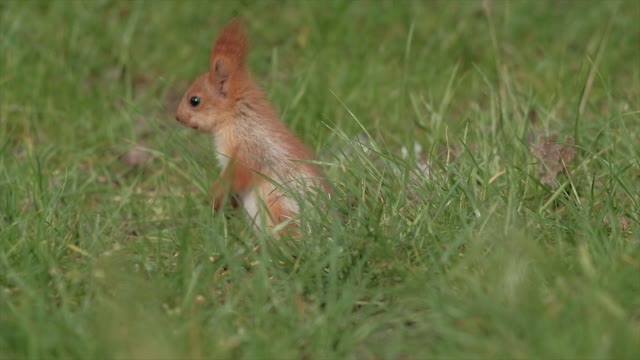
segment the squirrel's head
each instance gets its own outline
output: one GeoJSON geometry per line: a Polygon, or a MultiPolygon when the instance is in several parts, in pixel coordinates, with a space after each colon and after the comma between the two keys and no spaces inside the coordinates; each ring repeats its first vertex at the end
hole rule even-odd
{"type": "Polygon", "coordinates": [[[225,26],[214,44],[211,55],[209,71],[197,77],[186,92],[180,102],[176,114],[176,120],[186,126],[206,132],[214,132],[226,123],[233,120],[237,114],[237,104],[251,85],[248,72],[245,68],[245,62],[248,51],[247,37],[246,37],[241,19],[234,19],[225,26]]]}

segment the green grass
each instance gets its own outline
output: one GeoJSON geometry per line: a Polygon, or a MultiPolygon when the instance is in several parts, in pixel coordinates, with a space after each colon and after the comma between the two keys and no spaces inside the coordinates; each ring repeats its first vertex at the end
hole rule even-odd
{"type": "Polygon", "coordinates": [[[404,2],[376,1],[201,2],[155,1],[10,1],[0,3],[0,358],[267,358],[290,359],[556,358],[640,358],[640,18],[640,5],[633,1],[472,1],[404,2]],[[236,14],[246,18],[252,42],[251,67],[288,124],[318,152],[334,190],[333,198],[316,200],[327,215],[305,214],[303,238],[278,240],[252,233],[238,210],[213,214],[205,192],[218,173],[210,137],[179,126],[173,118],[174,100],[197,74],[206,70],[211,43],[221,26],[236,14]],[[526,140],[531,132],[575,137],[577,151],[555,189],[542,183],[526,140]],[[418,172],[413,156],[402,158],[402,147],[410,149],[418,142],[432,162],[430,178],[418,172]],[[121,157],[139,143],[154,156],[150,163],[132,168],[121,157]],[[366,150],[355,145],[353,139],[366,130],[373,137],[366,150]]]}

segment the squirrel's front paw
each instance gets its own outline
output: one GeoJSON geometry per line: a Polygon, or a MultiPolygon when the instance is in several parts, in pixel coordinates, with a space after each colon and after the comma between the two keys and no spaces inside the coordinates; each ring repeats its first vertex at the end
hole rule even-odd
{"type": "MultiPolygon", "coordinates": [[[[213,203],[213,207],[215,211],[217,211],[225,204],[227,200],[227,196],[225,195],[221,195],[216,197],[213,203]]],[[[230,197],[229,201],[231,205],[234,209],[238,208],[240,206],[240,202],[237,196],[238,195],[232,194],[230,197]]]]}

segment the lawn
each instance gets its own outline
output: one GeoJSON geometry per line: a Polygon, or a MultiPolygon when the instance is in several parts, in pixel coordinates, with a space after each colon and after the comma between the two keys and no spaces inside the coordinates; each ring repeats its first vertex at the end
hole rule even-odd
{"type": "Polygon", "coordinates": [[[405,359],[444,358],[640,358],[640,22],[640,3],[633,1],[309,1],[4,1],[0,2],[0,359],[24,358],[405,359]],[[279,238],[251,231],[241,211],[227,208],[215,213],[206,192],[218,173],[211,137],[178,125],[173,114],[178,100],[192,79],[207,68],[211,44],[223,24],[238,14],[245,18],[253,49],[249,61],[255,80],[263,87],[285,121],[317,154],[333,190],[332,197],[319,197],[301,216],[301,238],[279,238]]]}

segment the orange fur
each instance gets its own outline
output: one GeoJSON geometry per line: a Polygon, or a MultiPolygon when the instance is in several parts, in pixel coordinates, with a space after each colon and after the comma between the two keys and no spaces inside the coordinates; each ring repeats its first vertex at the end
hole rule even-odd
{"type": "Polygon", "coordinates": [[[222,57],[229,59],[233,65],[240,66],[244,66],[248,52],[248,40],[245,32],[243,23],[241,19],[234,19],[227,24],[224,28],[216,41],[212,52],[211,63],[214,64],[216,59],[222,57]]]}
{"type": "Polygon", "coordinates": [[[225,195],[230,192],[238,196],[238,200],[255,221],[262,209],[266,208],[266,227],[273,227],[296,216],[299,207],[294,199],[279,187],[272,184],[267,178],[281,184],[290,184],[299,196],[322,187],[325,192],[329,190],[327,183],[320,178],[320,172],[314,164],[294,161],[314,159],[312,153],[295,134],[280,121],[277,113],[260,88],[253,82],[245,65],[248,54],[248,42],[242,21],[235,19],[226,25],[213,45],[209,71],[197,77],[183,97],[176,112],[176,119],[186,126],[213,134],[215,141],[218,159],[223,169],[219,179],[212,185],[210,193],[214,198],[214,207],[216,211],[221,205],[225,195]]]}
{"type": "Polygon", "coordinates": [[[217,180],[212,185],[210,189],[209,194],[214,197],[214,209],[218,210],[221,206],[225,197],[229,192],[235,194],[243,191],[249,188],[254,181],[255,174],[249,169],[241,165],[236,166],[236,164],[230,164],[225,167],[217,180]]]}

